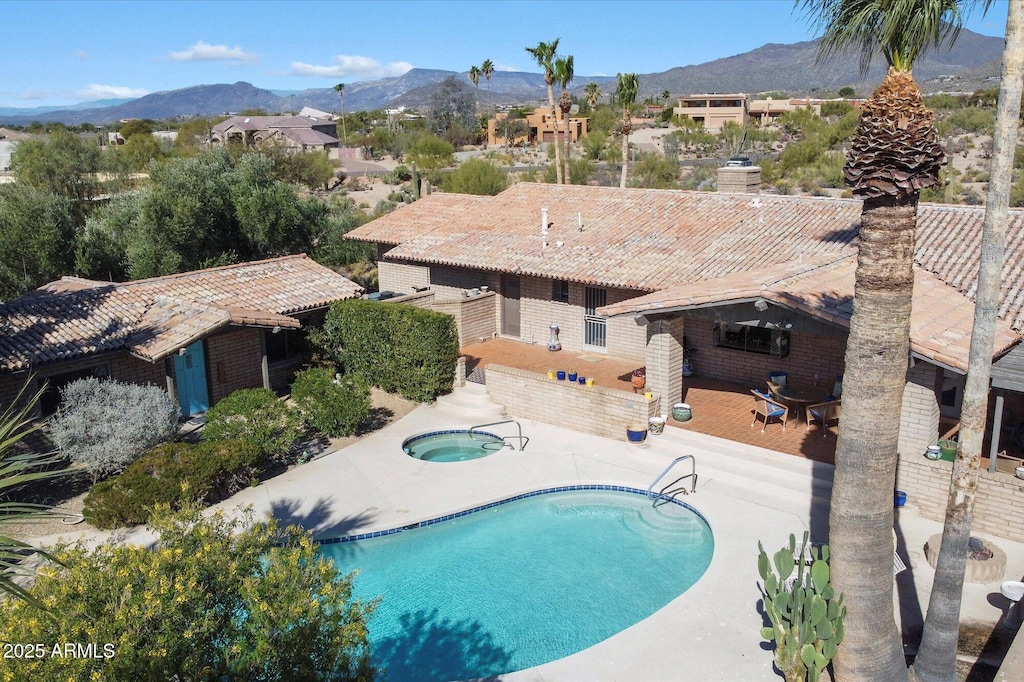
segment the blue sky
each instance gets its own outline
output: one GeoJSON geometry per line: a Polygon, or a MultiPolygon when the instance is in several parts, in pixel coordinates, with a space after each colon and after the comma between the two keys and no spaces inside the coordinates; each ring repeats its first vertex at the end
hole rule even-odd
{"type": "MultiPolygon", "coordinates": [[[[790,0],[696,0],[641,2],[531,0],[460,2],[363,0],[307,2],[243,1],[191,2],[178,0],[117,2],[10,0],[0,3],[6,29],[0,55],[0,107],[36,107],[102,99],[131,97],[195,85],[244,81],[272,90],[298,90],[396,76],[413,67],[464,71],[488,58],[501,70],[539,71],[523,48],[560,37],[559,54],[574,54],[577,78],[623,72],[652,73],[746,52],[769,42],[790,43],[815,38],[815,30],[790,0]]],[[[1006,1],[997,0],[985,18],[976,10],[966,27],[983,35],[1001,36],[1005,33],[1006,1]]]]}

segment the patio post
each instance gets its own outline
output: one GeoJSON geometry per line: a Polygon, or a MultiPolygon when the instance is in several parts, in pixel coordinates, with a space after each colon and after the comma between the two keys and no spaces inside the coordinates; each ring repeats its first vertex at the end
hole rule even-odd
{"type": "Polygon", "coordinates": [[[645,353],[647,388],[661,398],[662,411],[670,410],[673,403],[681,401],[683,384],[682,379],[682,369],[684,357],[684,317],[662,317],[648,322],[647,329],[647,339],[645,353]]]}

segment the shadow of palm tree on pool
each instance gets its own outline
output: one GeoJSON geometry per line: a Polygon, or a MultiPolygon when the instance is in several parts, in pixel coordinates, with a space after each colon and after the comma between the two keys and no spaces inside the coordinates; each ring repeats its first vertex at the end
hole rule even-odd
{"type": "Polygon", "coordinates": [[[437,608],[403,614],[400,618],[401,634],[376,643],[372,651],[375,662],[386,667],[386,679],[390,682],[441,682],[465,679],[495,679],[498,674],[509,672],[512,654],[496,642],[493,634],[485,630],[479,622],[474,620],[454,620],[440,615],[437,608]]]}

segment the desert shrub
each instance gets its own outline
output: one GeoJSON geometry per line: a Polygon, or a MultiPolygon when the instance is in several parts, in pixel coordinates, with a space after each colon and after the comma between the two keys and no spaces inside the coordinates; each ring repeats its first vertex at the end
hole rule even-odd
{"type": "Polygon", "coordinates": [[[312,368],[297,373],[291,388],[291,395],[306,425],[329,437],[351,436],[368,419],[371,410],[370,391],[361,377],[352,375],[340,375],[336,378],[332,370],[325,368],[312,368]]]}
{"type": "Polygon", "coordinates": [[[320,348],[323,356],[343,368],[346,374],[355,374],[364,378],[368,384],[413,400],[428,401],[440,394],[451,390],[459,349],[455,320],[449,315],[405,305],[364,300],[344,300],[333,304],[321,328],[310,333],[310,340],[320,348]]]}
{"type": "Polygon", "coordinates": [[[184,502],[192,500],[208,504],[227,498],[249,485],[255,478],[262,462],[262,455],[255,445],[246,441],[221,441],[192,444],[178,442],[162,444],[142,456],[119,475],[95,485],[85,498],[83,514],[96,526],[104,529],[146,523],[157,504],[165,504],[177,510],[184,502]]]}
{"type": "Polygon", "coordinates": [[[272,457],[285,454],[301,434],[297,416],[270,389],[258,388],[235,391],[212,407],[207,414],[207,422],[203,432],[204,439],[209,441],[230,440],[244,440],[252,442],[264,456],[272,457]]]}
{"type": "Polygon", "coordinates": [[[368,654],[367,620],[376,605],[352,600],[352,576],[344,576],[318,554],[309,534],[294,527],[281,531],[274,522],[254,523],[251,516],[230,520],[221,513],[205,519],[194,507],[175,515],[163,508],[151,519],[158,536],[151,547],[114,540],[95,548],[82,543],[54,551],[62,565],[48,564],[40,570],[48,576],[26,589],[50,608],[47,617],[15,600],[0,600],[0,639],[13,642],[45,642],[47,649],[60,642],[95,643],[97,655],[25,657],[3,662],[5,678],[16,680],[311,680],[372,680],[375,674],[368,654]]]}
{"type": "Polygon", "coordinates": [[[446,191],[457,193],[477,195],[496,195],[505,189],[508,184],[507,173],[485,159],[475,158],[470,158],[460,164],[458,168],[444,177],[442,181],[442,188],[446,191]]]}
{"type": "Polygon", "coordinates": [[[101,478],[121,471],[144,452],[158,443],[168,440],[176,433],[180,412],[176,401],[163,389],[156,386],[131,384],[85,377],[69,384],[61,391],[62,403],[49,425],[51,435],[63,453],[75,463],[83,466],[92,476],[94,482],[101,478]]]}

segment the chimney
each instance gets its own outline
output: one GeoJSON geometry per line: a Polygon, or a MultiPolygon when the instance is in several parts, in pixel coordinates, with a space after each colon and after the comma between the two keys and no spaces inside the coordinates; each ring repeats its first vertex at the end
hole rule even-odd
{"type": "Polygon", "coordinates": [[[761,177],[761,168],[756,165],[743,167],[722,167],[718,169],[717,180],[717,192],[722,193],[760,193],[761,177]]]}
{"type": "Polygon", "coordinates": [[[541,228],[542,244],[542,248],[546,248],[548,245],[548,234],[549,216],[547,207],[542,207],[542,223],[541,228]]]}

